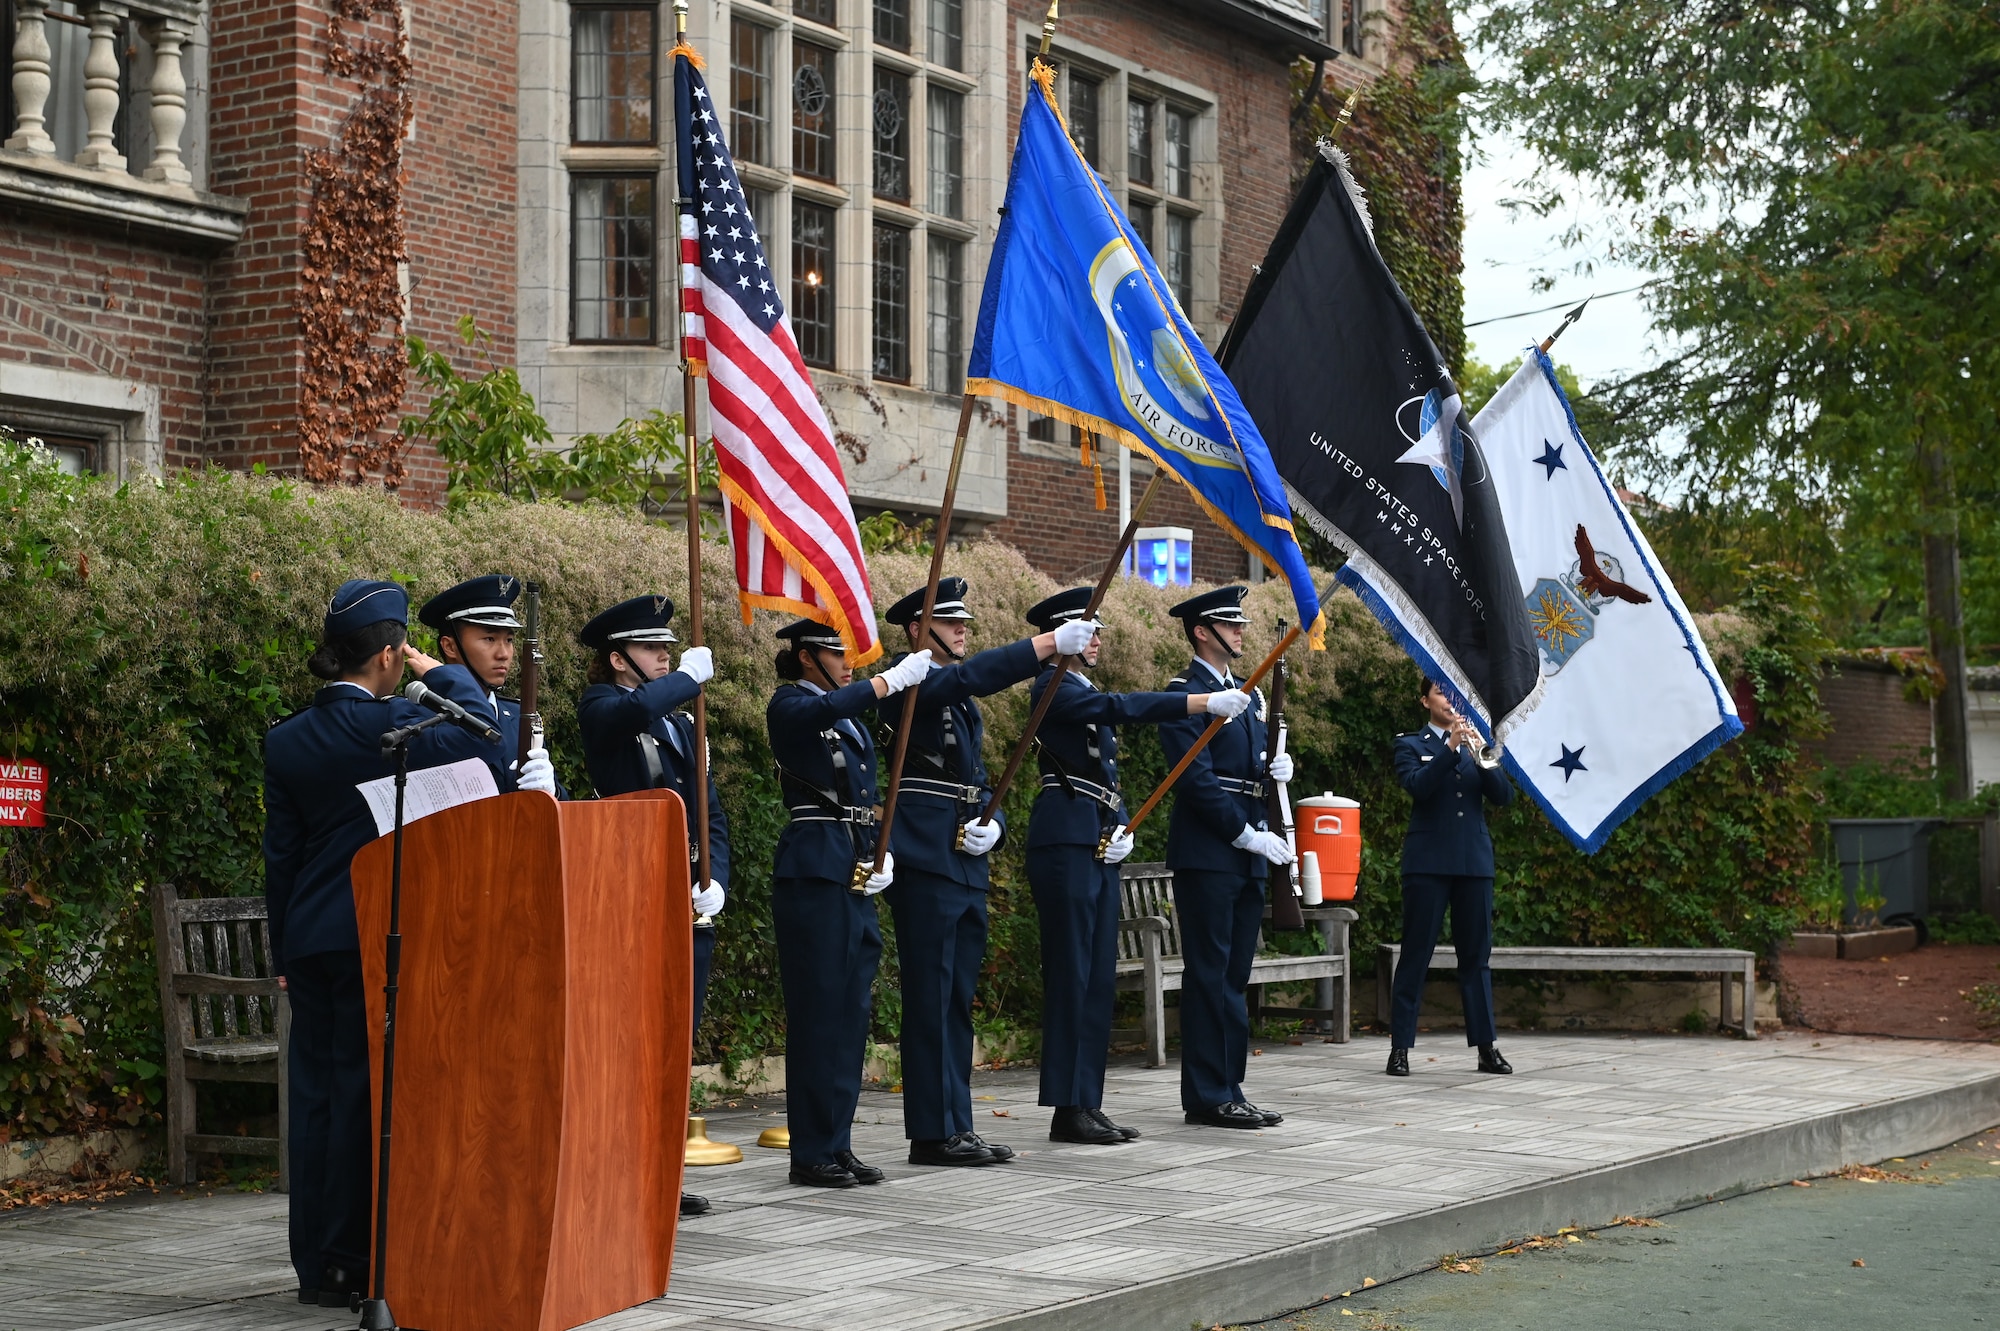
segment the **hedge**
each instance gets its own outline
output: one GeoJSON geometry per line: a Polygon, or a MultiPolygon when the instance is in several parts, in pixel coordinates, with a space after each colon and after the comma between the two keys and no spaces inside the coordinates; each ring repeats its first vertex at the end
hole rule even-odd
{"type": "MultiPolygon", "coordinates": [[[[481,502],[449,515],[410,510],[377,489],[318,489],[265,477],[208,472],[128,485],[58,475],[44,452],[0,441],[0,756],[35,757],[51,769],[48,827],[0,830],[0,989],[6,1006],[8,1060],[0,1077],[0,1138],[151,1120],[161,1100],[160,1031],[145,885],[170,880],[188,894],[253,894],[261,890],[261,735],[268,724],[308,702],[315,683],[303,668],[329,592],[348,576],[395,576],[420,598],[469,575],[505,569],[545,586],[545,710],[558,769],[571,790],[587,792],[572,708],[587,661],[572,636],[591,613],[621,597],[657,590],[685,602],[685,536],[603,507],[481,502]]],[[[1763,722],[1653,801],[1593,859],[1575,854],[1524,800],[1496,821],[1500,941],[1769,946],[1789,927],[1810,874],[1812,793],[1791,738],[1817,714],[1812,651],[1785,586],[1773,584],[1735,613],[1703,621],[1712,648],[1759,696],[1763,722]]],[[[738,622],[725,549],[706,549],[703,573],[719,675],[708,687],[716,763],[737,849],[700,1056],[728,1064],[783,1047],[783,1022],[765,875],[781,817],[762,721],[772,676],[774,616],[738,622]]],[[[1334,598],[1326,653],[1295,652],[1290,711],[1301,792],[1329,789],[1360,798],[1366,812],[1360,956],[1397,931],[1396,856],[1407,805],[1390,772],[1391,735],[1417,724],[1416,672],[1349,594],[1334,598]]],[[[978,1018],[988,1033],[1031,1031],[1039,1020],[1038,940],[1016,835],[995,854],[993,929],[978,1018]]],[[[1112,592],[1101,686],[1154,689],[1188,660],[1170,605],[1182,592],[1126,582],[1112,592]]],[[[1024,634],[1021,612],[1056,587],[1008,546],[985,542],[954,551],[947,567],[971,577],[976,647],[1024,634]]],[[[989,762],[998,766],[1025,717],[1025,689],[989,700],[989,762]]],[[[922,581],[924,560],[904,553],[870,561],[880,607],[922,581]]],[[[1250,654],[1261,654],[1289,597],[1277,584],[1252,589],[1250,654]]],[[[1148,789],[1164,766],[1150,729],[1128,736],[1127,788],[1148,789]]],[[[877,1038],[894,1040],[899,1018],[892,945],[877,993],[877,1038]]],[[[1142,829],[1138,859],[1162,855],[1166,818],[1142,829]]],[[[1024,827],[1031,788],[1009,797],[1015,827],[1024,827]]]]}

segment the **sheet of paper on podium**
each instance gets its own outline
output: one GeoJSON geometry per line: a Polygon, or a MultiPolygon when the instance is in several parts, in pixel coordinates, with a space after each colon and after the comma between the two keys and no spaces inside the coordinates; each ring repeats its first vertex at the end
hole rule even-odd
{"type": "MultiPolygon", "coordinates": [[[[490,768],[484,761],[476,758],[409,772],[405,794],[404,822],[405,826],[431,814],[476,800],[494,797],[499,793],[490,768]]],[[[391,776],[357,784],[357,790],[367,802],[376,822],[379,836],[393,832],[395,821],[395,778],[391,776]]]]}

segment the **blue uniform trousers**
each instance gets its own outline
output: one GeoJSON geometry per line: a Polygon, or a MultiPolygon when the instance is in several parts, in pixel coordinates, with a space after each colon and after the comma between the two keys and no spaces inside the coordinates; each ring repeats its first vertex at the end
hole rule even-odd
{"type": "Polygon", "coordinates": [[[1093,846],[1053,845],[1028,850],[1026,868],[1039,919],[1043,986],[1043,1030],[1039,1104],[1052,1107],[1101,1108],[1113,1008],[1120,903],[1118,867],[1098,860],[1093,846]]]}
{"type": "Polygon", "coordinates": [[[898,862],[895,881],[887,891],[896,930],[903,1011],[900,1045],[906,1138],[917,1141],[940,1140],[972,1130],[970,1076],[973,1053],[972,1003],[984,958],[988,931],[987,892],[898,862]]]}
{"type": "Polygon", "coordinates": [[[1247,1068],[1249,1025],[1246,991],[1260,931],[1267,876],[1176,868],[1173,892],[1185,969],[1179,1007],[1182,1050],[1181,1094],[1184,1109],[1191,1112],[1245,1099],[1241,1084],[1247,1068]]]}
{"type": "Polygon", "coordinates": [[[358,951],[333,951],[292,958],[285,970],[291,1014],[289,1053],[291,1195],[289,1199],[289,1247],[301,1288],[318,1289],[326,1266],[337,1266],[358,1277],[368,1269],[372,1190],[371,1081],[361,957],[358,951]]]}
{"type": "Polygon", "coordinates": [[[702,1020],[711,973],[716,934],[715,927],[693,929],[692,957],[693,961],[693,1002],[691,1031],[697,1033],[702,1020]]]}
{"type": "Polygon", "coordinates": [[[1406,873],[1402,876],[1403,918],[1402,948],[1394,975],[1391,1022],[1393,1047],[1406,1049],[1414,1046],[1425,981],[1448,905],[1469,1046],[1496,1042],[1489,961],[1492,945],[1493,877],[1406,873]]]}
{"type": "Polygon", "coordinates": [[[797,1167],[836,1163],[833,1153],[851,1149],[851,1130],[858,1102],[870,1028],[871,990],[883,945],[874,900],[852,891],[849,883],[826,879],[779,877],[773,883],[772,910],[787,1017],[786,1059],[788,1120],[791,1161],[797,1167]]]}

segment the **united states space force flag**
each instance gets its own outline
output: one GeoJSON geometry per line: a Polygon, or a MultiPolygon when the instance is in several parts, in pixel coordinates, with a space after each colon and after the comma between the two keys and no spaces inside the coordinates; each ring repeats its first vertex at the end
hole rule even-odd
{"type": "Polygon", "coordinates": [[[1477,439],[1439,353],[1374,245],[1362,200],[1337,153],[1327,146],[1312,166],[1218,355],[1266,443],[1293,512],[1347,554],[1339,576],[1487,736],[1502,738],[1537,704],[1535,647],[1513,585],[1508,533],[1477,439]]]}
{"type": "Polygon", "coordinates": [[[1532,347],[1525,362],[1473,421],[1506,519],[1523,604],[1536,642],[1543,681],[1543,702],[1506,737],[1504,765],[1568,839],[1587,852],[1598,850],[1616,827],[1651,796],[1743,729],[1735,707],[1680,597],[1580,434],[1547,355],[1532,347]]]}

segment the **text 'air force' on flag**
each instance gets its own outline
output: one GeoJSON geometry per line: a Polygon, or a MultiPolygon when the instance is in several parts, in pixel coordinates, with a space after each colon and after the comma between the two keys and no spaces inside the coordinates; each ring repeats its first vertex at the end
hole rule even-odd
{"type": "Polygon", "coordinates": [[[684,354],[696,372],[706,374],[728,533],[745,621],[753,607],[782,610],[826,623],[839,633],[855,665],[872,662],[881,652],[860,540],[831,429],[798,348],[711,99],[691,48],[674,48],[677,146],[681,198],[680,241],[684,354]]]}
{"type": "Polygon", "coordinates": [[[1547,356],[1533,347],[1521,366],[1474,420],[1507,522],[1521,603],[1535,638],[1544,689],[1542,704],[1507,736],[1505,766],[1574,845],[1592,852],[1644,801],[1743,729],[1734,704],[1682,600],[1581,435],[1547,356]]]}
{"type": "Polygon", "coordinates": [[[1456,389],[1431,339],[1375,248],[1358,192],[1333,148],[1323,145],[1220,351],[1222,363],[1263,436],[1294,512],[1348,556],[1339,574],[1431,677],[1443,683],[1461,708],[1490,737],[1503,738],[1537,703],[1539,686],[1534,641],[1513,585],[1508,535],[1475,432],[1468,428],[1456,389]]]}
{"type": "Polygon", "coordinates": [[[987,272],[966,391],[1001,398],[1111,439],[1145,455],[1182,482],[1215,522],[1288,582],[1299,617],[1315,647],[1322,642],[1321,612],[1280,481],[1255,424],[1186,318],[1150,256],[1063,126],[1052,92],[1053,71],[1038,59],[1024,106],[1002,217],[987,272]]]}

